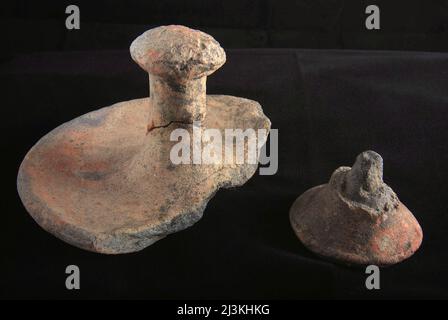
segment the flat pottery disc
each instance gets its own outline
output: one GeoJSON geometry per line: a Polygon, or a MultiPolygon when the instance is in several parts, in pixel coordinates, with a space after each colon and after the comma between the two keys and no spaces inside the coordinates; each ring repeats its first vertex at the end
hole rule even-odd
{"type": "MultiPolygon", "coordinates": [[[[171,142],[170,136],[174,129],[184,129],[193,137],[194,119],[198,115],[202,129],[211,128],[220,130],[223,136],[226,128],[270,129],[270,123],[257,102],[246,99],[220,95],[207,95],[202,91],[197,94],[207,103],[199,114],[189,114],[181,104],[182,115],[193,116],[176,121],[160,114],[160,101],[152,97],[123,102],[83,115],[56,128],[36,143],[23,160],[18,175],[18,190],[25,207],[40,226],[68,243],[87,250],[111,254],[132,252],[140,250],[171,233],[187,228],[200,219],[208,201],[219,188],[243,185],[255,172],[258,164],[174,164],[170,159],[170,153],[177,140],[171,142]],[[155,123],[149,117],[158,111],[160,123],[155,123]]],[[[177,26],[156,28],[175,32],[188,32],[188,28],[177,26]]],[[[193,36],[198,36],[193,29],[193,36]]]]}

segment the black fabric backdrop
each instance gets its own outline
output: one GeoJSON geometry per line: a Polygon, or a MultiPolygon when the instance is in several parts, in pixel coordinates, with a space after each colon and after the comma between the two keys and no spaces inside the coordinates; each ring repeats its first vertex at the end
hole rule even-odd
{"type": "Polygon", "coordinates": [[[151,1],[143,0],[15,0],[10,2],[4,1],[0,7],[0,32],[3,48],[0,52],[0,57],[8,53],[66,50],[88,50],[121,49],[129,45],[129,41],[146,30],[156,26],[170,24],[180,24],[200,29],[212,35],[226,48],[308,48],[331,49],[378,49],[434,51],[448,51],[448,0],[279,0],[174,0],[151,1]],[[72,3],[80,7],[81,29],[75,31],[65,29],[65,8],[72,3]],[[374,4],[380,8],[381,30],[366,30],[365,25],[366,16],[365,11],[367,6],[374,4]]]}
{"type": "Polygon", "coordinates": [[[1,144],[2,191],[0,233],[0,298],[249,298],[288,299],[309,298],[446,298],[448,259],[447,242],[448,118],[448,53],[427,52],[448,50],[448,1],[371,1],[315,0],[281,1],[176,1],[76,1],[81,10],[81,31],[67,31],[64,26],[66,1],[44,1],[18,0],[2,6],[0,30],[4,47],[1,52],[0,81],[2,103],[1,144]],[[83,251],[62,242],[40,228],[25,211],[16,191],[16,174],[23,157],[39,138],[60,124],[92,110],[118,102],[148,95],[146,74],[132,61],[126,49],[136,36],[152,26],[179,23],[210,32],[227,51],[227,63],[208,79],[208,93],[236,95],[259,101],[279,134],[279,172],[273,176],[255,176],[241,188],[220,191],[208,204],[202,220],[187,230],[171,235],[138,253],[119,256],[106,256],[83,251]],[[295,236],[289,224],[288,211],[295,198],[312,186],[327,182],[333,170],[342,165],[351,165],[358,153],[370,149],[380,152],[385,162],[385,180],[417,217],[424,231],[422,248],[409,261],[381,270],[381,291],[367,291],[364,285],[366,276],[363,269],[350,268],[322,261],[304,248],[295,236]],[[366,4],[378,4],[381,9],[381,31],[366,31],[364,26],[366,4]],[[81,291],[68,291],[65,287],[65,266],[75,264],[81,268],[81,291]],[[330,49],[397,49],[402,51],[363,51],[330,49]],[[325,50],[288,49],[267,49],[262,47],[316,48],[325,50]]]}
{"type": "Polygon", "coordinates": [[[3,105],[3,179],[7,188],[3,191],[2,212],[0,291],[2,297],[54,297],[213,298],[386,298],[446,297],[448,254],[446,249],[447,211],[447,108],[448,54],[427,53],[254,49],[250,50],[228,50],[228,62],[208,80],[208,92],[242,96],[259,101],[272,122],[272,127],[279,129],[279,172],[273,176],[255,176],[241,188],[221,191],[210,201],[202,220],[191,228],[168,237],[138,253],[119,256],[107,256],[86,252],[68,245],[42,230],[25,211],[15,189],[15,180],[19,164],[27,151],[40,137],[58,125],[88,111],[120,101],[148,95],[146,74],[131,60],[127,51],[30,54],[17,57],[3,64],[0,69],[3,105]],[[374,149],[383,156],[385,163],[385,180],[413,212],[424,230],[424,240],[421,248],[410,260],[382,270],[380,291],[366,291],[364,270],[349,268],[322,261],[306,250],[296,238],[289,224],[288,211],[295,198],[310,187],[326,182],[334,169],[342,165],[351,165],[356,155],[366,149],[374,149]],[[75,264],[80,267],[82,289],[76,292],[65,290],[65,266],[75,264]]]}

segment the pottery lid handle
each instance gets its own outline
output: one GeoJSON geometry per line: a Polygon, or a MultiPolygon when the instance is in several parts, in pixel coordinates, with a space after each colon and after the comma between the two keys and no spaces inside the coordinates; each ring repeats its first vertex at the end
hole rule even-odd
{"type": "Polygon", "coordinates": [[[148,30],[133,41],[130,47],[131,56],[136,63],[150,74],[165,78],[169,78],[179,80],[185,79],[186,80],[195,79],[207,76],[222,66],[226,60],[226,56],[224,50],[214,38],[207,34],[200,31],[177,25],[170,25],[168,26],[163,26],[148,30]]]}

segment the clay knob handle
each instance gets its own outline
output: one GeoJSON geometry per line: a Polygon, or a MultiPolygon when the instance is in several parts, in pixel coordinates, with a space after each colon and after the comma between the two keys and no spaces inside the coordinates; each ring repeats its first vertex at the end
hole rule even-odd
{"type": "Polygon", "coordinates": [[[207,34],[200,31],[177,25],[171,25],[158,27],[147,31],[135,39],[132,43],[130,49],[132,58],[141,67],[149,73],[164,78],[169,78],[181,80],[186,80],[199,78],[211,74],[225,63],[226,57],[224,50],[214,38],[207,34]]]}
{"type": "Polygon", "coordinates": [[[212,73],[225,63],[226,57],[224,50],[214,38],[200,31],[177,25],[169,25],[155,28],[147,31],[133,41],[130,48],[132,58],[141,67],[149,73],[150,83],[150,95],[151,105],[148,123],[148,130],[158,126],[163,126],[173,122],[193,123],[204,119],[206,112],[206,76],[212,73]]]}

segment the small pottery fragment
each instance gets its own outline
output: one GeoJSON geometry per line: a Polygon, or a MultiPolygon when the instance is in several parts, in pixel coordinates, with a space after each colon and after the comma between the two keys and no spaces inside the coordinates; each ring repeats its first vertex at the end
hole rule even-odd
{"type": "MultiPolygon", "coordinates": [[[[217,41],[207,34],[181,26],[163,26],[145,32],[133,42],[130,49],[132,58],[149,74],[150,97],[122,102],[83,115],[58,127],[39,140],[26,155],[19,170],[17,182],[19,194],[27,210],[41,227],[68,243],[90,251],[111,254],[125,253],[141,250],[167,235],[189,227],[200,219],[208,201],[220,187],[242,186],[257,170],[257,163],[224,163],[202,164],[174,164],[170,157],[173,146],[179,142],[169,137],[176,128],[193,134],[193,128],[198,129],[198,120],[202,129],[213,128],[224,134],[225,129],[263,129],[269,132],[270,122],[257,102],[243,98],[221,95],[206,95],[206,77],[223,65],[226,59],[225,53],[217,41]]],[[[259,144],[265,144],[265,138],[259,144]]]]}
{"type": "Polygon", "coordinates": [[[380,155],[372,151],[365,151],[358,156],[352,168],[348,167],[340,167],[332,175],[328,184],[317,186],[308,190],[296,200],[290,210],[290,221],[295,232],[304,245],[317,254],[331,260],[339,261],[347,264],[368,265],[372,264],[382,266],[395,264],[411,256],[419,247],[422,241],[422,229],[413,215],[399,200],[397,196],[391,188],[383,182],[383,160],[380,155]]]}

